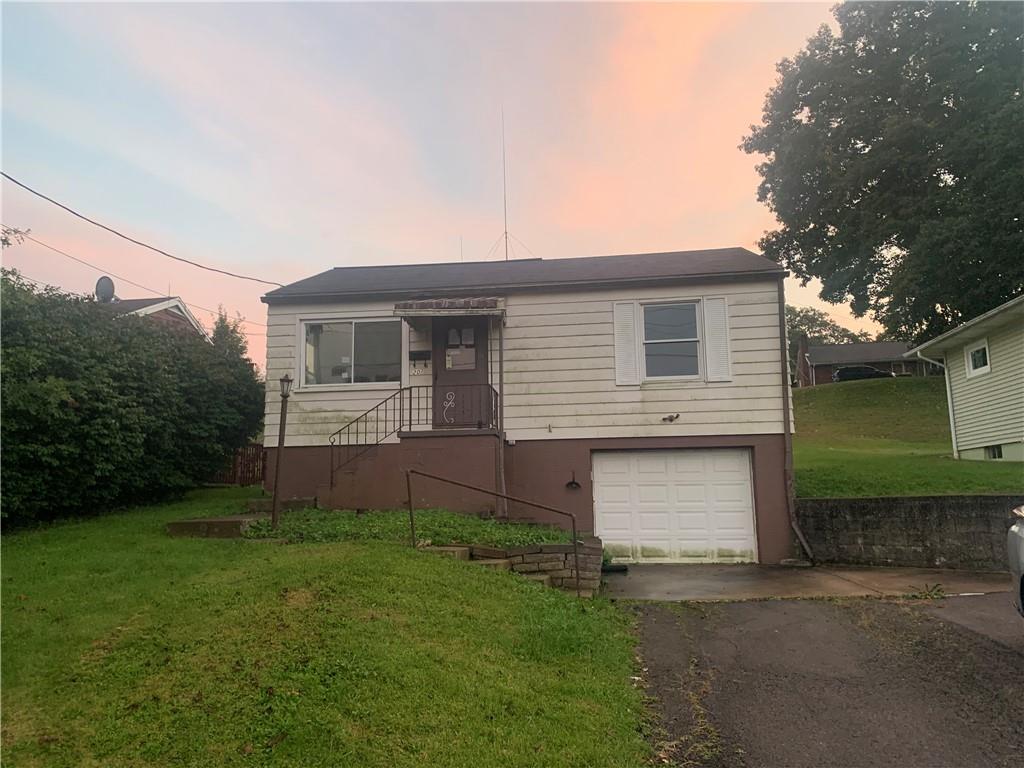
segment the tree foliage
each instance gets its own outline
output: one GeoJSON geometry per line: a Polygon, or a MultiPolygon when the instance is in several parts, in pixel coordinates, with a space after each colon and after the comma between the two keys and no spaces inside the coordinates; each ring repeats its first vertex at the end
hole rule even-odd
{"type": "Polygon", "coordinates": [[[764,154],[758,198],[769,205],[782,225],[759,242],[764,252],[804,279],[821,278],[823,299],[834,303],[848,301],[858,316],[870,311],[892,337],[910,340],[927,339],[1024,292],[1024,230],[1021,205],[1024,195],[1024,105],[1021,94],[1021,64],[1024,5],[1017,3],[845,3],[834,8],[839,34],[823,26],[796,57],[778,64],[779,80],[767,97],[762,121],[742,143],[746,152],[764,154]]]}
{"type": "Polygon", "coordinates": [[[45,519],[94,513],[114,506],[160,499],[198,485],[222,466],[227,457],[261,430],[264,390],[249,361],[235,349],[222,349],[195,335],[133,315],[117,316],[107,306],[49,288],[39,292],[13,272],[3,271],[2,286],[0,385],[3,412],[0,431],[3,447],[3,470],[0,480],[3,517],[16,520],[45,519]]]}

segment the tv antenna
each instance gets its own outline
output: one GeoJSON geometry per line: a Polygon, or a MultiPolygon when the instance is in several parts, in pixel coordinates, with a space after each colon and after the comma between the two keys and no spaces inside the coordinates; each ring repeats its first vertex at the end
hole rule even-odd
{"type": "Polygon", "coordinates": [[[506,154],[504,110],[502,106],[501,113],[502,156],[503,184],[503,209],[504,231],[503,235],[505,247],[505,261],[508,261],[509,255],[509,239],[507,213],[507,177],[506,154]]]}

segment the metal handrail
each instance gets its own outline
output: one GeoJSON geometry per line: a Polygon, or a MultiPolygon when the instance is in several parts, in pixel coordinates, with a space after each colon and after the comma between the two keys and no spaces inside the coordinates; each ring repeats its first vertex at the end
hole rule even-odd
{"type": "MultiPolygon", "coordinates": [[[[335,486],[335,473],[393,435],[407,428],[429,424],[434,425],[433,385],[403,386],[383,400],[353,419],[329,436],[328,441],[331,448],[330,473],[331,488],[335,486]],[[347,449],[341,461],[335,459],[335,448],[347,449]],[[372,429],[369,422],[372,416],[373,422],[372,429]]],[[[457,384],[444,388],[459,391],[470,390],[469,412],[481,417],[476,424],[477,429],[489,428],[495,429],[499,406],[497,391],[490,384],[457,384]]],[[[464,412],[467,403],[461,397],[451,402],[464,412]]]]}
{"type": "Polygon", "coordinates": [[[571,522],[576,594],[580,598],[580,577],[578,543],[576,517],[573,513],[558,509],[547,505],[501,493],[477,486],[409,468],[406,472],[411,539],[412,548],[416,548],[414,501],[412,491],[412,475],[417,475],[453,485],[480,492],[517,503],[523,504],[564,516],[569,517],[571,522]]]}

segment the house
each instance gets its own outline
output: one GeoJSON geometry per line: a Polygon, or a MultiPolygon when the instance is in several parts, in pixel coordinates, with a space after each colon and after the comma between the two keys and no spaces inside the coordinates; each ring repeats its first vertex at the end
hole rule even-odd
{"type": "Polygon", "coordinates": [[[797,384],[802,387],[833,383],[832,375],[839,369],[846,366],[865,365],[900,376],[920,376],[938,373],[941,369],[921,360],[904,358],[910,345],[902,342],[864,342],[833,344],[809,344],[805,336],[799,340],[797,367],[797,384]]]}
{"type": "Polygon", "coordinates": [[[944,368],[953,457],[962,459],[1024,461],[1024,294],[939,336],[907,352],[908,358],[944,364],[944,368]]]}
{"type": "MultiPolygon", "coordinates": [[[[407,502],[405,469],[412,468],[546,504],[575,514],[580,531],[594,531],[619,557],[666,562],[777,562],[793,554],[786,472],[791,420],[784,320],[783,268],[743,248],[710,250],[564,259],[337,268],[268,292],[268,381],[289,375],[296,381],[290,398],[280,493],[285,497],[315,495],[320,506],[339,508],[403,508],[407,502]]],[[[506,511],[487,495],[418,477],[413,494],[417,504],[564,524],[563,519],[512,502],[506,511]]],[[[281,398],[268,387],[265,444],[277,445],[281,398]]]]}
{"type": "Polygon", "coordinates": [[[195,332],[207,339],[208,334],[202,325],[194,316],[180,297],[167,296],[151,298],[121,299],[115,296],[113,284],[108,278],[102,278],[98,281],[96,294],[101,306],[105,306],[118,315],[130,314],[147,317],[165,326],[195,332]]]}

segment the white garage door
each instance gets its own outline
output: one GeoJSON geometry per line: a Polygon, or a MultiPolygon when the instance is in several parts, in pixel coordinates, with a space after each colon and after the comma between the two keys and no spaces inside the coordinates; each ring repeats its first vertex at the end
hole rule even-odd
{"type": "Polygon", "coordinates": [[[595,452],[592,459],[596,534],[602,538],[605,547],[615,558],[655,562],[755,562],[757,558],[749,451],[742,449],[688,449],[640,451],[595,452]]]}

